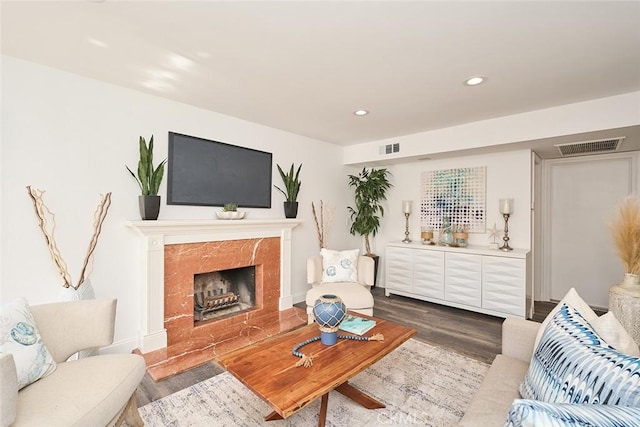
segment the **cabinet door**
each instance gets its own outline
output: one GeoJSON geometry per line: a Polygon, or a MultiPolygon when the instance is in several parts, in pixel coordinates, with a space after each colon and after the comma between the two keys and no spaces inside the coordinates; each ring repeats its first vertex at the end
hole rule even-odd
{"type": "Polygon", "coordinates": [[[483,274],[482,307],[488,309],[497,311],[502,313],[525,317],[526,263],[525,259],[518,259],[487,256],[483,256],[483,274]]]}
{"type": "Polygon", "coordinates": [[[408,292],[412,292],[412,250],[407,248],[387,247],[386,249],[385,288],[392,290],[398,290],[408,292]]]}
{"type": "Polygon", "coordinates": [[[463,304],[475,307],[481,307],[482,269],[482,256],[471,254],[445,253],[445,300],[453,302],[463,304]]]}
{"type": "Polygon", "coordinates": [[[413,265],[413,293],[423,296],[440,299],[444,299],[444,252],[431,251],[427,250],[414,250],[412,259],[413,265]]]}

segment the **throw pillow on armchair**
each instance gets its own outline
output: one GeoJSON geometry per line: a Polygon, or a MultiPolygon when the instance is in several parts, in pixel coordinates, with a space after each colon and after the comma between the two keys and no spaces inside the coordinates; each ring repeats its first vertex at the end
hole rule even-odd
{"type": "Polygon", "coordinates": [[[322,283],[349,282],[358,282],[358,277],[357,266],[359,253],[359,249],[341,251],[331,250],[322,248],[320,252],[322,259],[323,268],[322,279],[322,283]]]}

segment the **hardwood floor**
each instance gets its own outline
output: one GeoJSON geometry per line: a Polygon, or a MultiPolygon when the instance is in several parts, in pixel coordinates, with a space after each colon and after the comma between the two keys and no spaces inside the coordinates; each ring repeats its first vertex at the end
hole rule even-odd
{"type": "MultiPolygon", "coordinates": [[[[414,328],[418,331],[415,338],[424,342],[444,347],[485,363],[491,363],[501,349],[501,326],[504,319],[395,295],[384,297],[384,288],[374,288],[372,292],[375,300],[373,315],[414,328]]],[[[214,376],[224,371],[222,367],[213,361],[155,383],[147,373],[136,393],[139,407],[214,376]]],[[[536,302],[536,312],[533,320],[541,322],[555,305],[555,303],[536,302]]],[[[295,306],[306,308],[303,302],[295,306]]]]}
{"type": "Polygon", "coordinates": [[[501,346],[501,324],[504,319],[472,312],[395,295],[384,297],[384,289],[374,287],[373,291],[375,300],[374,309],[374,315],[385,319],[411,327],[418,331],[415,338],[424,342],[441,346],[486,363],[491,363],[500,350],[501,346]]]}

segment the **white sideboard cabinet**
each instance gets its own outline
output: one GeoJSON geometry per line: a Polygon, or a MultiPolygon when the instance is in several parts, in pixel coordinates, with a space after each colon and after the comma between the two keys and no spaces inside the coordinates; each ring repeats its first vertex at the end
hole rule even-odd
{"type": "Polygon", "coordinates": [[[409,243],[396,242],[387,244],[385,252],[385,296],[395,294],[501,317],[514,316],[525,318],[532,316],[532,290],[530,276],[531,267],[529,251],[517,249],[507,252],[480,247],[457,248],[441,246],[430,246],[419,243],[409,243]]]}

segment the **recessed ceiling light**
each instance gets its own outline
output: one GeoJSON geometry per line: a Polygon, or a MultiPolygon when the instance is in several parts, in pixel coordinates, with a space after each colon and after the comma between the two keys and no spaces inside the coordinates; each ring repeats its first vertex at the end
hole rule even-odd
{"type": "Polygon", "coordinates": [[[469,86],[473,86],[478,85],[486,81],[486,77],[480,76],[475,76],[470,78],[465,81],[465,84],[469,86]]]}
{"type": "Polygon", "coordinates": [[[353,114],[357,116],[364,116],[370,113],[369,112],[369,111],[362,109],[360,109],[353,112],[353,114]]]}

